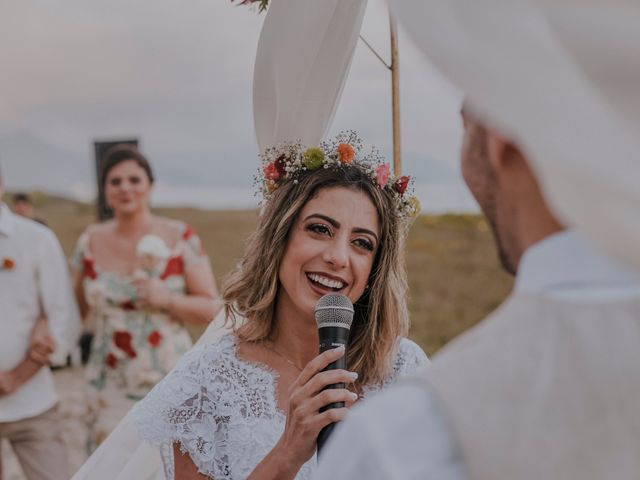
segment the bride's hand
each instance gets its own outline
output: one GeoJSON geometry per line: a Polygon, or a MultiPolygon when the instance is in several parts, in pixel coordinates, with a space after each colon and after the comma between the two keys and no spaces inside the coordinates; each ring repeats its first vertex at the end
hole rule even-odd
{"type": "Polygon", "coordinates": [[[345,388],[341,389],[329,389],[323,390],[326,386],[337,383],[352,384],[357,378],[357,373],[344,370],[333,370],[321,372],[327,366],[345,354],[344,346],[324,352],[317,356],[305,367],[291,387],[285,429],[276,447],[292,465],[301,466],[313,456],[316,448],[316,439],[321,430],[330,423],[341,421],[347,412],[349,407],[357,400],[357,395],[345,388]],[[320,413],[321,408],[336,402],[345,402],[345,408],[333,408],[320,413]]]}

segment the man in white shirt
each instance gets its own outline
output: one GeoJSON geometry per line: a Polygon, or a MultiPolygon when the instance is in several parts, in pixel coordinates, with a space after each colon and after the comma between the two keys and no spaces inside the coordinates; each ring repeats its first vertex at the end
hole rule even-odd
{"type": "MultiPolygon", "coordinates": [[[[66,454],[60,435],[60,427],[56,412],[57,397],[51,372],[45,364],[47,360],[47,335],[50,330],[55,349],[49,359],[53,363],[61,364],[76,341],[81,327],[80,318],[73,294],[65,258],[59,243],[51,230],[33,221],[14,215],[5,204],[0,202],[0,332],[0,437],[8,440],[16,454],[28,480],[60,480],[69,478],[66,454]],[[34,340],[34,336],[40,336],[41,340],[34,340]]],[[[3,193],[2,177],[0,172],[0,200],[3,193]]]]}
{"type": "Polygon", "coordinates": [[[445,347],[419,377],[382,393],[353,412],[339,427],[320,458],[318,480],[367,479],[487,479],[559,479],[638,478],[640,458],[640,273],[616,264],[575,231],[565,230],[550,210],[528,161],[517,147],[477,118],[467,104],[462,111],[466,131],[461,156],[463,177],[491,224],[504,268],[518,275],[513,294],[492,316],[445,347]]]}

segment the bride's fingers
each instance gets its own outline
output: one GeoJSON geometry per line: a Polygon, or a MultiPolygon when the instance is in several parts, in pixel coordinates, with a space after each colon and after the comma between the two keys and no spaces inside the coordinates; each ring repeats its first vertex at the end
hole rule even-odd
{"type": "Polygon", "coordinates": [[[322,428],[332,423],[336,423],[342,421],[349,412],[348,408],[344,407],[339,408],[333,408],[325,411],[316,415],[312,421],[315,431],[316,429],[319,433],[322,428]]]}
{"type": "Polygon", "coordinates": [[[326,351],[316,357],[307,364],[300,374],[295,383],[300,386],[304,385],[319,372],[331,363],[340,358],[345,354],[345,350],[344,345],[336,348],[326,351]]]}
{"type": "Polygon", "coordinates": [[[318,373],[302,387],[304,394],[310,397],[315,395],[329,385],[340,383],[347,384],[352,384],[358,377],[358,373],[340,369],[338,370],[331,370],[318,373]]]}
{"type": "Polygon", "coordinates": [[[347,407],[352,405],[358,398],[357,394],[345,389],[326,389],[319,393],[309,401],[307,407],[310,412],[319,412],[320,409],[330,404],[335,403],[343,402],[347,407]]]}

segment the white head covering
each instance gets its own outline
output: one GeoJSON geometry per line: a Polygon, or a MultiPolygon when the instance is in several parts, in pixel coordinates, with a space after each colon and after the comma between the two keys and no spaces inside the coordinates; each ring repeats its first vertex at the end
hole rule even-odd
{"type": "Polygon", "coordinates": [[[467,93],[478,113],[490,124],[520,146],[532,163],[552,208],[568,224],[582,229],[611,254],[640,269],[640,1],[629,0],[389,0],[396,15],[422,50],[450,79],[467,93]]]}
{"type": "Polygon", "coordinates": [[[366,7],[366,0],[271,0],[269,10],[262,29],[255,63],[254,78],[254,121],[258,145],[261,151],[285,141],[301,141],[303,145],[316,146],[324,136],[336,110],[353,57],[366,7]]]}

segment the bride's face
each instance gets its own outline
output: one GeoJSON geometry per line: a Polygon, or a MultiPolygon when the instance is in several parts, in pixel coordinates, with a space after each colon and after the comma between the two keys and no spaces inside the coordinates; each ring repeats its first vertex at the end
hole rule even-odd
{"type": "Polygon", "coordinates": [[[339,293],[345,295],[354,303],[361,297],[365,290],[379,244],[380,229],[376,207],[364,192],[342,187],[333,187],[322,190],[304,206],[292,228],[279,271],[280,289],[278,297],[279,309],[285,308],[300,314],[313,316],[317,300],[328,293],[339,293]]]}

